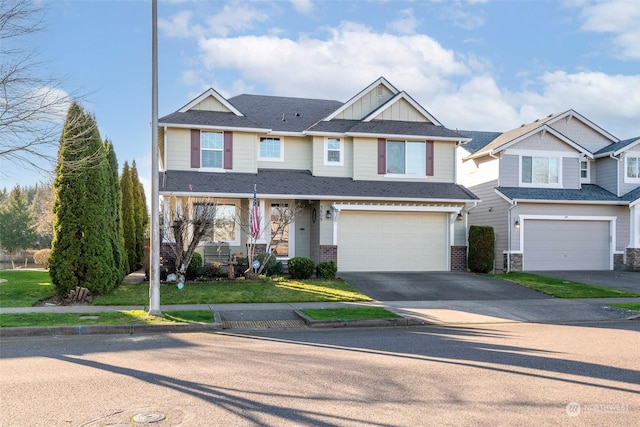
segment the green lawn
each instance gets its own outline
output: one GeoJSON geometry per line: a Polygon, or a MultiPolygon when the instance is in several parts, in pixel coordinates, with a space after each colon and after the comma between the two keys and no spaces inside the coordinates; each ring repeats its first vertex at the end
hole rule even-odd
{"type": "Polygon", "coordinates": [[[212,312],[207,310],[191,311],[171,311],[163,313],[164,317],[151,316],[144,310],[89,313],[42,313],[0,314],[0,327],[58,326],[95,325],[165,324],[178,323],[212,323],[214,320],[212,312]]]}
{"type": "Polygon", "coordinates": [[[579,298],[606,298],[629,297],[640,297],[640,294],[606,287],[602,287],[596,286],[554,278],[526,273],[511,272],[502,274],[490,275],[489,276],[513,282],[537,291],[560,298],[578,299],[579,298]]]}
{"type": "MultiPolygon", "coordinates": [[[[351,287],[345,281],[333,280],[283,280],[246,281],[240,280],[230,282],[222,281],[208,283],[200,282],[187,282],[182,290],[171,284],[160,284],[161,305],[182,304],[246,303],[350,301],[370,301],[370,298],[351,287]]],[[[8,281],[0,283],[0,307],[28,307],[55,295],[55,288],[51,283],[47,271],[26,271],[13,270],[0,272],[0,277],[8,281]]],[[[149,283],[123,284],[110,294],[97,297],[93,305],[137,305],[144,306],[149,304],[149,283]]]]}
{"type": "Polygon", "coordinates": [[[348,308],[338,308],[316,309],[305,309],[299,310],[314,320],[351,320],[374,319],[401,318],[402,317],[392,312],[381,307],[350,307],[348,308]]]}
{"type": "Polygon", "coordinates": [[[610,304],[613,306],[627,309],[631,310],[640,311],[640,303],[617,303],[615,304],[610,304]]]}
{"type": "Polygon", "coordinates": [[[0,307],[27,307],[32,306],[39,301],[53,297],[56,293],[55,287],[52,284],[47,271],[11,270],[2,270],[0,273],[0,278],[7,281],[0,283],[0,307]]]}

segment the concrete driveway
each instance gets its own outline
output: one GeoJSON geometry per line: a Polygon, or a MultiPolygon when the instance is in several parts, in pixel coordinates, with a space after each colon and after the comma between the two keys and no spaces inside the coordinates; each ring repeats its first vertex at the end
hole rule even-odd
{"type": "Polygon", "coordinates": [[[470,273],[458,272],[346,272],[337,274],[338,276],[363,293],[378,301],[437,301],[442,300],[455,301],[526,299],[540,299],[551,298],[550,296],[534,291],[513,283],[470,273]]]}
{"type": "Polygon", "coordinates": [[[536,271],[531,273],[544,276],[563,279],[586,284],[613,288],[623,290],[640,293],[640,272],[622,271],[613,270],[615,271],[536,271]]]}

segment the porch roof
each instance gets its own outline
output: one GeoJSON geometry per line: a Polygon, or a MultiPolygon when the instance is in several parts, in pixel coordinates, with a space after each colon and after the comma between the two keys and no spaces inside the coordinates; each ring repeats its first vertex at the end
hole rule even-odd
{"type": "Polygon", "coordinates": [[[591,184],[583,184],[580,189],[555,189],[533,188],[511,187],[497,187],[496,190],[510,200],[524,201],[526,200],[531,201],[573,203],[585,202],[601,203],[626,204],[625,200],[597,185],[591,184]]]}
{"type": "Polygon", "coordinates": [[[307,199],[312,200],[331,200],[335,199],[352,200],[362,200],[462,202],[478,201],[477,197],[463,186],[452,183],[383,181],[359,181],[343,177],[318,177],[305,170],[287,170],[259,169],[257,174],[243,173],[223,173],[173,170],[160,173],[159,189],[161,194],[167,194],[222,197],[249,198],[253,196],[254,184],[257,189],[258,197],[307,199]]]}

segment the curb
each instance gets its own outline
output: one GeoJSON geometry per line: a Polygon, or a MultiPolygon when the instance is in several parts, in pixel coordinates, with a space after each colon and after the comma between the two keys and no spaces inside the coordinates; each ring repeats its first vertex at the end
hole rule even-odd
{"type": "Polygon", "coordinates": [[[334,328],[357,327],[391,327],[414,326],[427,325],[429,323],[415,319],[402,317],[400,318],[363,319],[357,319],[349,320],[345,319],[341,320],[315,320],[305,314],[299,310],[294,310],[295,314],[299,316],[309,328],[334,328]]]}

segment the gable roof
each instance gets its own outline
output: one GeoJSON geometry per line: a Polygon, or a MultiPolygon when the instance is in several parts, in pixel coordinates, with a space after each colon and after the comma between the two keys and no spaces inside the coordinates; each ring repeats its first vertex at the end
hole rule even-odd
{"type": "Polygon", "coordinates": [[[378,79],[362,90],[345,103],[339,108],[323,119],[326,121],[332,120],[359,100],[363,96],[368,93],[376,87],[381,84],[387,88],[391,93],[396,94],[400,91],[395,87],[383,77],[378,78],[378,79]]]}
{"type": "Polygon", "coordinates": [[[457,132],[467,138],[472,139],[463,146],[471,154],[475,153],[490,143],[502,134],[501,132],[475,131],[462,130],[458,130],[457,132]]]}
{"type": "Polygon", "coordinates": [[[401,100],[405,100],[422,115],[435,125],[442,126],[442,124],[433,116],[404,91],[402,91],[389,100],[377,109],[372,112],[362,120],[365,122],[371,121],[376,117],[381,114],[386,110],[401,100]]]}
{"type": "Polygon", "coordinates": [[[549,116],[550,120],[547,123],[552,124],[566,118],[568,120],[574,117],[578,118],[582,122],[596,132],[602,135],[606,138],[614,142],[620,140],[614,136],[588,119],[572,109],[571,109],[561,113],[549,116]]]}
{"type": "Polygon", "coordinates": [[[244,115],[239,111],[225,99],[225,98],[212,88],[210,88],[178,110],[178,112],[186,112],[190,110],[195,106],[209,97],[215,98],[218,102],[224,106],[232,113],[238,116],[244,115]]]}
{"type": "Polygon", "coordinates": [[[259,169],[257,174],[251,173],[222,173],[172,170],[159,173],[159,188],[162,193],[195,194],[204,193],[218,197],[252,197],[255,184],[260,197],[309,199],[314,200],[334,200],[338,198],[345,200],[386,200],[414,202],[461,202],[478,201],[477,197],[463,186],[452,183],[382,181],[370,181],[356,180],[346,177],[330,177],[314,176],[308,170],[287,170],[259,169]]]}
{"type": "Polygon", "coordinates": [[[637,138],[633,138],[613,143],[605,147],[598,151],[594,154],[596,158],[605,157],[612,155],[616,156],[633,147],[640,144],[640,137],[635,137],[637,138]]]}

